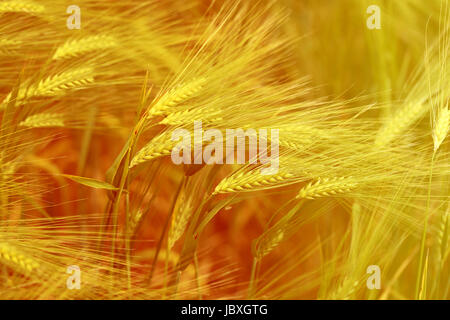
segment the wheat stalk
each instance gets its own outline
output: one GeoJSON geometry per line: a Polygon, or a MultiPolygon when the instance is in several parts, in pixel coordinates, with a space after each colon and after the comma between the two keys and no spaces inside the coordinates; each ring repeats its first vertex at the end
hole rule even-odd
{"type": "Polygon", "coordinates": [[[19,126],[38,128],[39,127],[64,127],[64,123],[62,114],[44,113],[40,113],[42,114],[38,114],[27,117],[25,120],[19,123],[19,126]]]}
{"type": "Polygon", "coordinates": [[[107,49],[117,46],[117,40],[115,37],[107,35],[95,35],[79,39],[71,40],[67,41],[62,45],[58,47],[55,53],[52,58],[54,60],[59,60],[66,59],[78,56],[85,53],[95,51],[107,49]]]}
{"type": "Polygon", "coordinates": [[[0,259],[4,261],[5,263],[10,264],[17,266],[26,273],[30,273],[34,271],[39,268],[40,264],[33,259],[21,253],[15,248],[4,242],[0,242],[0,259]]]}
{"type": "Polygon", "coordinates": [[[147,118],[151,118],[155,116],[161,115],[165,115],[169,109],[190,98],[196,94],[202,89],[206,82],[206,78],[196,78],[189,82],[181,84],[170,90],[159,99],[155,104],[151,106],[147,118]]]}
{"type": "Polygon", "coordinates": [[[0,13],[5,12],[16,12],[35,13],[40,13],[44,11],[44,6],[27,1],[2,1],[4,2],[0,2],[0,13]]]}
{"type": "MultiPolygon", "coordinates": [[[[93,69],[88,67],[84,68],[79,68],[61,73],[42,80],[37,84],[32,85],[28,87],[23,87],[19,89],[16,100],[22,103],[28,98],[32,97],[47,96],[56,96],[62,94],[71,89],[80,89],[93,82],[94,81],[93,74],[93,69]]],[[[10,101],[12,97],[12,92],[10,92],[3,101],[0,109],[4,108],[10,101]]]]}
{"type": "Polygon", "coordinates": [[[337,177],[335,178],[320,178],[315,182],[311,182],[306,186],[301,189],[296,197],[297,199],[300,198],[313,199],[315,198],[344,193],[350,191],[356,187],[357,185],[352,179],[351,177],[337,177]]]}
{"type": "Polygon", "coordinates": [[[449,130],[450,112],[450,110],[446,107],[442,108],[437,119],[435,126],[434,126],[432,135],[434,144],[434,151],[436,152],[446,137],[449,130]]]}

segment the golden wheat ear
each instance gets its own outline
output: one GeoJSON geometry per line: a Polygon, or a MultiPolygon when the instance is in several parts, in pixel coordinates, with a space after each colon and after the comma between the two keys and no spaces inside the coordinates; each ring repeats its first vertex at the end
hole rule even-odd
{"type": "MultiPolygon", "coordinates": [[[[29,99],[36,97],[48,97],[62,95],[71,90],[76,90],[85,88],[94,82],[94,73],[93,68],[87,67],[82,67],[66,71],[46,78],[34,84],[28,84],[20,87],[15,101],[17,105],[22,105],[29,99]]],[[[6,108],[6,106],[12,99],[12,93],[9,93],[0,105],[0,110],[6,108]]]]}
{"type": "Polygon", "coordinates": [[[213,194],[214,195],[225,193],[241,192],[246,191],[254,191],[272,187],[276,187],[293,180],[296,176],[284,168],[280,169],[278,173],[270,176],[260,174],[260,168],[246,172],[239,172],[228,177],[219,182],[214,191],[213,194]]]}
{"type": "Polygon", "coordinates": [[[95,35],[73,40],[69,40],[62,45],[58,47],[55,53],[52,58],[54,60],[62,60],[77,57],[90,52],[101,51],[113,48],[118,46],[118,41],[115,36],[107,35],[95,35]]]}
{"type": "Polygon", "coordinates": [[[436,152],[446,137],[449,130],[450,120],[450,109],[447,107],[443,108],[442,108],[439,114],[435,125],[434,125],[432,137],[433,137],[434,147],[434,151],[436,152]]]}
{"type": "Polygon", "coordinates": [[[331,196],[348,192],[356,188],[357,184],[351,177],[336,177],[334,178],[325,178],[319,179],[315,182],[310,183],[299,191],[297,198],[316,199],[314,198],[322,197],[331,196]]]}
{"type": "Polygon", "coordinates": [[[27,275],[31,273],[35,272],[39,269],[40,265],[36,260],[24,253],[19,251],[19,250],[5,242],[0,242],[0,259],[6,264],[10,266],[15,270],[18,269],[23,273],[27,275]]]}
{"type": "Polygon", "coordinates": [[[30,13],[35,14],[44,12],[45,8],[44,6],[30,1],[18,0],[14,0],[12,1],[4,1],[0,2],[0,13],[5,12],[19,12],[30,13]]]}
{"type": "Polygon", "coordinates": [[[148,118],[160,115],[165,115],[171,108],[192,97],[200,92],[208,79],[204,78],[197,78],[185,83],[183,83],[171,89],[166,93],[153,105],[149,108],[148,118]]]}
{"type": "Polygon", "coordinates": [[[42,113],[40,114],[36,114],[28,117],[23,121],[19,123],[19,126],[26,127],[34,128],[47,127],[64,127],[64,118],[62,114],[46,113],[42,113]]]}

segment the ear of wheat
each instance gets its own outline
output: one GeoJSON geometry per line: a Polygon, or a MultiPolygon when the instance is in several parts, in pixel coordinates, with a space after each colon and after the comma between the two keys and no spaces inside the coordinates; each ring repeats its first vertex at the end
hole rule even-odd
{"type": "Polygon", "coordinates": [[[306,146],[312,144],[319,139],[324,139],[330,138],[330,134],[325,130],[319,129],[312,126],[305,125],[299,124],[300,125],[295,125],[285,126],[280,128],[280,140],[279,142],[280,146],[284,146],[290,148],[294,150],[301,150],[306,146]]]}
{"type": "Polygon", "coordinates": [[[185,231],[189,221],[193,213],[192,207],[189,200],[187,202],[185,198],[186,198],[184,192],[183,195],[180,199],[181,199],[179,205],[172,218],[171,225],[169,232],[168,240],[169,244],[169,249],[173,248],[174,245],[178,239],[182,236],[185,231]]]}
{"type": "Polygon", "coordinates": [[[47,78],[39,82],[37,86],[32,88],[31,92],[37,96],[50,96],[57,95],[63,93],[67,90],[81,88],[94,81],[92,68],[80,68],[71,70],[52,77],[47,78]]]}
{"type": "Polygon", "coordinates": [[[142,149],[138,151],[131,161],[129,167],[131,168],[137,165],[157,158],[163,156],[171,155],[173,149],[179,142],[171,140],[172,131],[166,131],[161,134],[153,139],[146,145],[142,149]]]}
{"type": "Polygon", "coordinates": [[[338,177],[334,178],[320,178],[315,182],[311,182],[306,186],[300,190],[296,198],[301,198],[312,199],[320,197],[328,196],[345,193],[350,191],[356,187],[357,183],[350,177],[338,177]]]}
{"type": "Polygon", "coordinates": [[[23,121],[19,123],[19,126],[28,127],[38,128],[41,127],[64,127],[64,124],[63,115],[59,114],[49,113],[43,113],[39,114],[36,114],[28,117],[23,121]]]}
{"type": "Polygon", "coordinates": [[[164,119],[160,121],[161,124],[174,125],[172,126],[187,124],[191,123],[196,120],[201,119],[205,123],[211,123],[218,122],[224,119],[220,116],[219,117],[220,112],[211,108],[199,108],[201,109],[196,109],[180,111],[174,112],[167,115],[164,119]]]}
{"type": "Polygon", "coordinates": [[[428,109],[427,105],[420,103],[410,103],[405,107],[400,110],[390,118],[387,121],[380,129],[375,140],[375,145],[379,147],[385,146],[387,145],[398,136],[402,134],[405,131],[423,115],[428,109]]]}
{"type": "Polygon", "coordinates": [[[441,219],[440,227],[438,233],[439,255],[439,261],[440,259],[442,265],[445,261],[445,257],[447,249],[449,238],[449,225],[450,207],[442,214],[441,219]]]}
{"type": "Polygon", "coordinates": [[[282,242],[285,237],[284,231],[280,228],[276,227],[273,229],[271,229],[259,237],[256,242],[256,250],[254,254],[257,259],[261,259],[272,251],[282,242]]]}
{"type": "Polygon", "coordinates": [[[16,1],[4,1],[0,2],[0,13],[3,12],[15,12],[36,13],[40,13],[44,11],[44,6],[30,2],[31,1],[22,1],[18,0],[16,1]]]}
{"type": "Polygon", "coordinates": [[[0,259],[4,262],[9,265],[17,266],[24,273],[28,274],[35,271],[39,268],[40,264],[30,257],[28,257],[24,254],[20,252],[15,248],[4,242],[0,242],[0,259]]]}
{"type": "Polygon", "coordinates": [[[352,281],[352,278],[346,276],[342,282],[336,290],[332,293],[331,294],[331,299],[336,300],[348,300],[352,298],[352,297],[358,289],[360,285],[360,281],[358,280],[352,281]]]}
{"type": "Polygon", "coordinates": [[[148,114],[148,118],[160,115],[165,115],[171,108],[188,99],[192,97],[201,91],[206,82],[206,78],[197,78],[188,82],[181,84],[170,90],[166,93],[153,105],[151,107],[148,114]]]}
{"type": "Polygon", "coordinates": [[[23,42],[18,40],[7,39],[3,38],[4,39],[0,39],[0,54],[9,55],[13,54],[14,52],[15,47],[21,44],[23,42]]]}
{"type": "Polygon", "coordinates": [[[134,213],[130,215],[128,222],[128,234],[131,236],[133,236],[136,232],[139,225],[143,217],[143,213],[142,210],[139,209],[134,213]]]}
{"type": "Polygon", "coordinates": [[[277,174],[271,175],[263,175],[260,173],[260,169],[257,169],[246,172],[241,172],[237,174],[234,174],[221,180],[214,190],[213,195],[225,193],[241,192],[248,191],[253,191],[280,185],[289,182],[296,176],[285,169],[280,169],[277,174]]]}
{"type": "MultiPolygon", "coordinates": [[[[43,96],[56,96],[65,93],[69,90],[81,89],[94,81],[93,72],[92,68],[84,67],[67,71],[47,78],[42,80],[38,83],[30,86],[20,88],[17,96],[16,103],[22,105],[27,98],[43,96]]],[[[12,97],[12,93],[9,93],[0,106],[0,109],[4,109],[7,103],[9,103],[12,97]]]]}
{"type": "Polygon", "coordinates": [[[433,134],[432,134],[434,145],[434,151],[436,152],[446,137],[449,130],[450,112],[450,110],[446,107],[441,109],[441,112],[440,112],[435,125],[433,129],[433,134]]]}
{"type": "Polygon", "coordinates": [[[52,59],[57,60],[67,59],[81,55],[90,52],[103,50],[111,48],[117,46],[118,43],[116,38],[112,36],[108,35],[95,35],[79,39],[71,40],[68,41],[59,47],[57,49],[52,59]]]}
{"type": "Polygon", "coordinates": [[[1,189],[3,181],[1,180],[6,180],[12,175],[15,173],[18,165],[18,163],[14,161],[4,162],[4,160],[2,158],[2,153],[0,153],[0,189],[1,189]]]}

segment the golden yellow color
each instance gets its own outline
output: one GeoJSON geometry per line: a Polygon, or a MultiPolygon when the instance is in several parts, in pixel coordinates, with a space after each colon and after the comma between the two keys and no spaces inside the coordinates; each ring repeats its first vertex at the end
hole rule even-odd
{"type": "MultiPolygon", "coordinates": [[[[450,141],[448,137],[450,86],[450,5],[448,0],[371,1],[347,0],[208,1],[204,0],[76,1],[81,11],[80,29],[68,29],[66,8],[73,4],[63,0],[0,0],[0,299],[450,299],[449,237],[450,141]],[[271,176],[261,174],[267,163],[251,163],[249,151],[243,164],[174,163],[170,157],[177,143],[171,136],[180,129],[194,133],[194,121],[201,121],[204,129],[224,133],[229,129],[255,130],[243,141],[247,148],[252,138],[271,146],[275,138],[262,138],[261,130],[279,130],[279,170],[271,176]],[[69,290],[66,285],[68,266],[78,266],[84,276],[79,290],[69,290]],[[370,28],[368,6],[379,7],[380,28],[370,28]],[[381,270],[380,287],[375,289],[370,282],[374,265],[381,270]]],[[[192,160],[202,156],[193,141],[188,144],[192,160]]],[[[238,153],[237,146],[222,155],[238,153]]],[[[202,139],[200,148],[213,142],[202,139]]]]}

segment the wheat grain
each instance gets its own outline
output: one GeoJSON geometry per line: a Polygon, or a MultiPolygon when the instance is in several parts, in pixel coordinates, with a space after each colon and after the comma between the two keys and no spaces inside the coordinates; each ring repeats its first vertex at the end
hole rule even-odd
{"type": "Polygon", "coordinates": [[[171,89],[158,100],[155,104],[151,106],[147,117],[150,118],[160,115],[165,115],[169,109],[190,98],[197,94],[203,87],[206,82],[206,78],[196,78],[189,82],[181,84],[176,87],[171,89]]]}
{"type": "Polygon", "coordinates": [[[319,178],[315,183],[311,182],[306,186],[300,190],[296,198],[301,198],[312,199],[326,196],[339,194],[347,192],[355,188],[357,185],[352,179],[351,177],[339,177],[335,178],[319,178]]]}
{"type": "Polygon", "coordinates": [[[38,114],[27,117],[25,120],[19,123],[19,126],[38,128],[39,127],[64,127],[63,115],[59,114],[47,113],[40,113],[42,114],[38,114]]]}
{"type": "Polygon", "coordinates": [[[442,111],[440,112],[435,125],[434,125],[432,137],[433,137],[434,147],[434,151],[436,152],[446,137],[449,130],[450,113],[449,109],[446,107],[440,110],[442,111]]]}
{"type": "Polygon", "coordinates": [[[39,4],[37,4],[27,1],[2,1],[4,2],[0,2],[0,13],[5,12],[15,12],[36,13],[40,13],[44,11],[45,7],[39,4]]]}
{"type": "Polygon", "coordinates": [[[117,46],[118,43],[116,38],[112,36],[106,35],[96,35],[78,39],[70,40],[58,47],[55,53],[52,58],[54,60],[59,60],[66,59],[78,56],[89,52],[107,49],[117,46]]]}
{"type": "Polygon", "coordinates": [[[33,259],[21,253],[15,248],[4,242],[0,242],[0,259],[4,261],[5,263],[10,264],[17,266],[26,273],[32,272],[39,268],[40,264],[33,259]]]}

